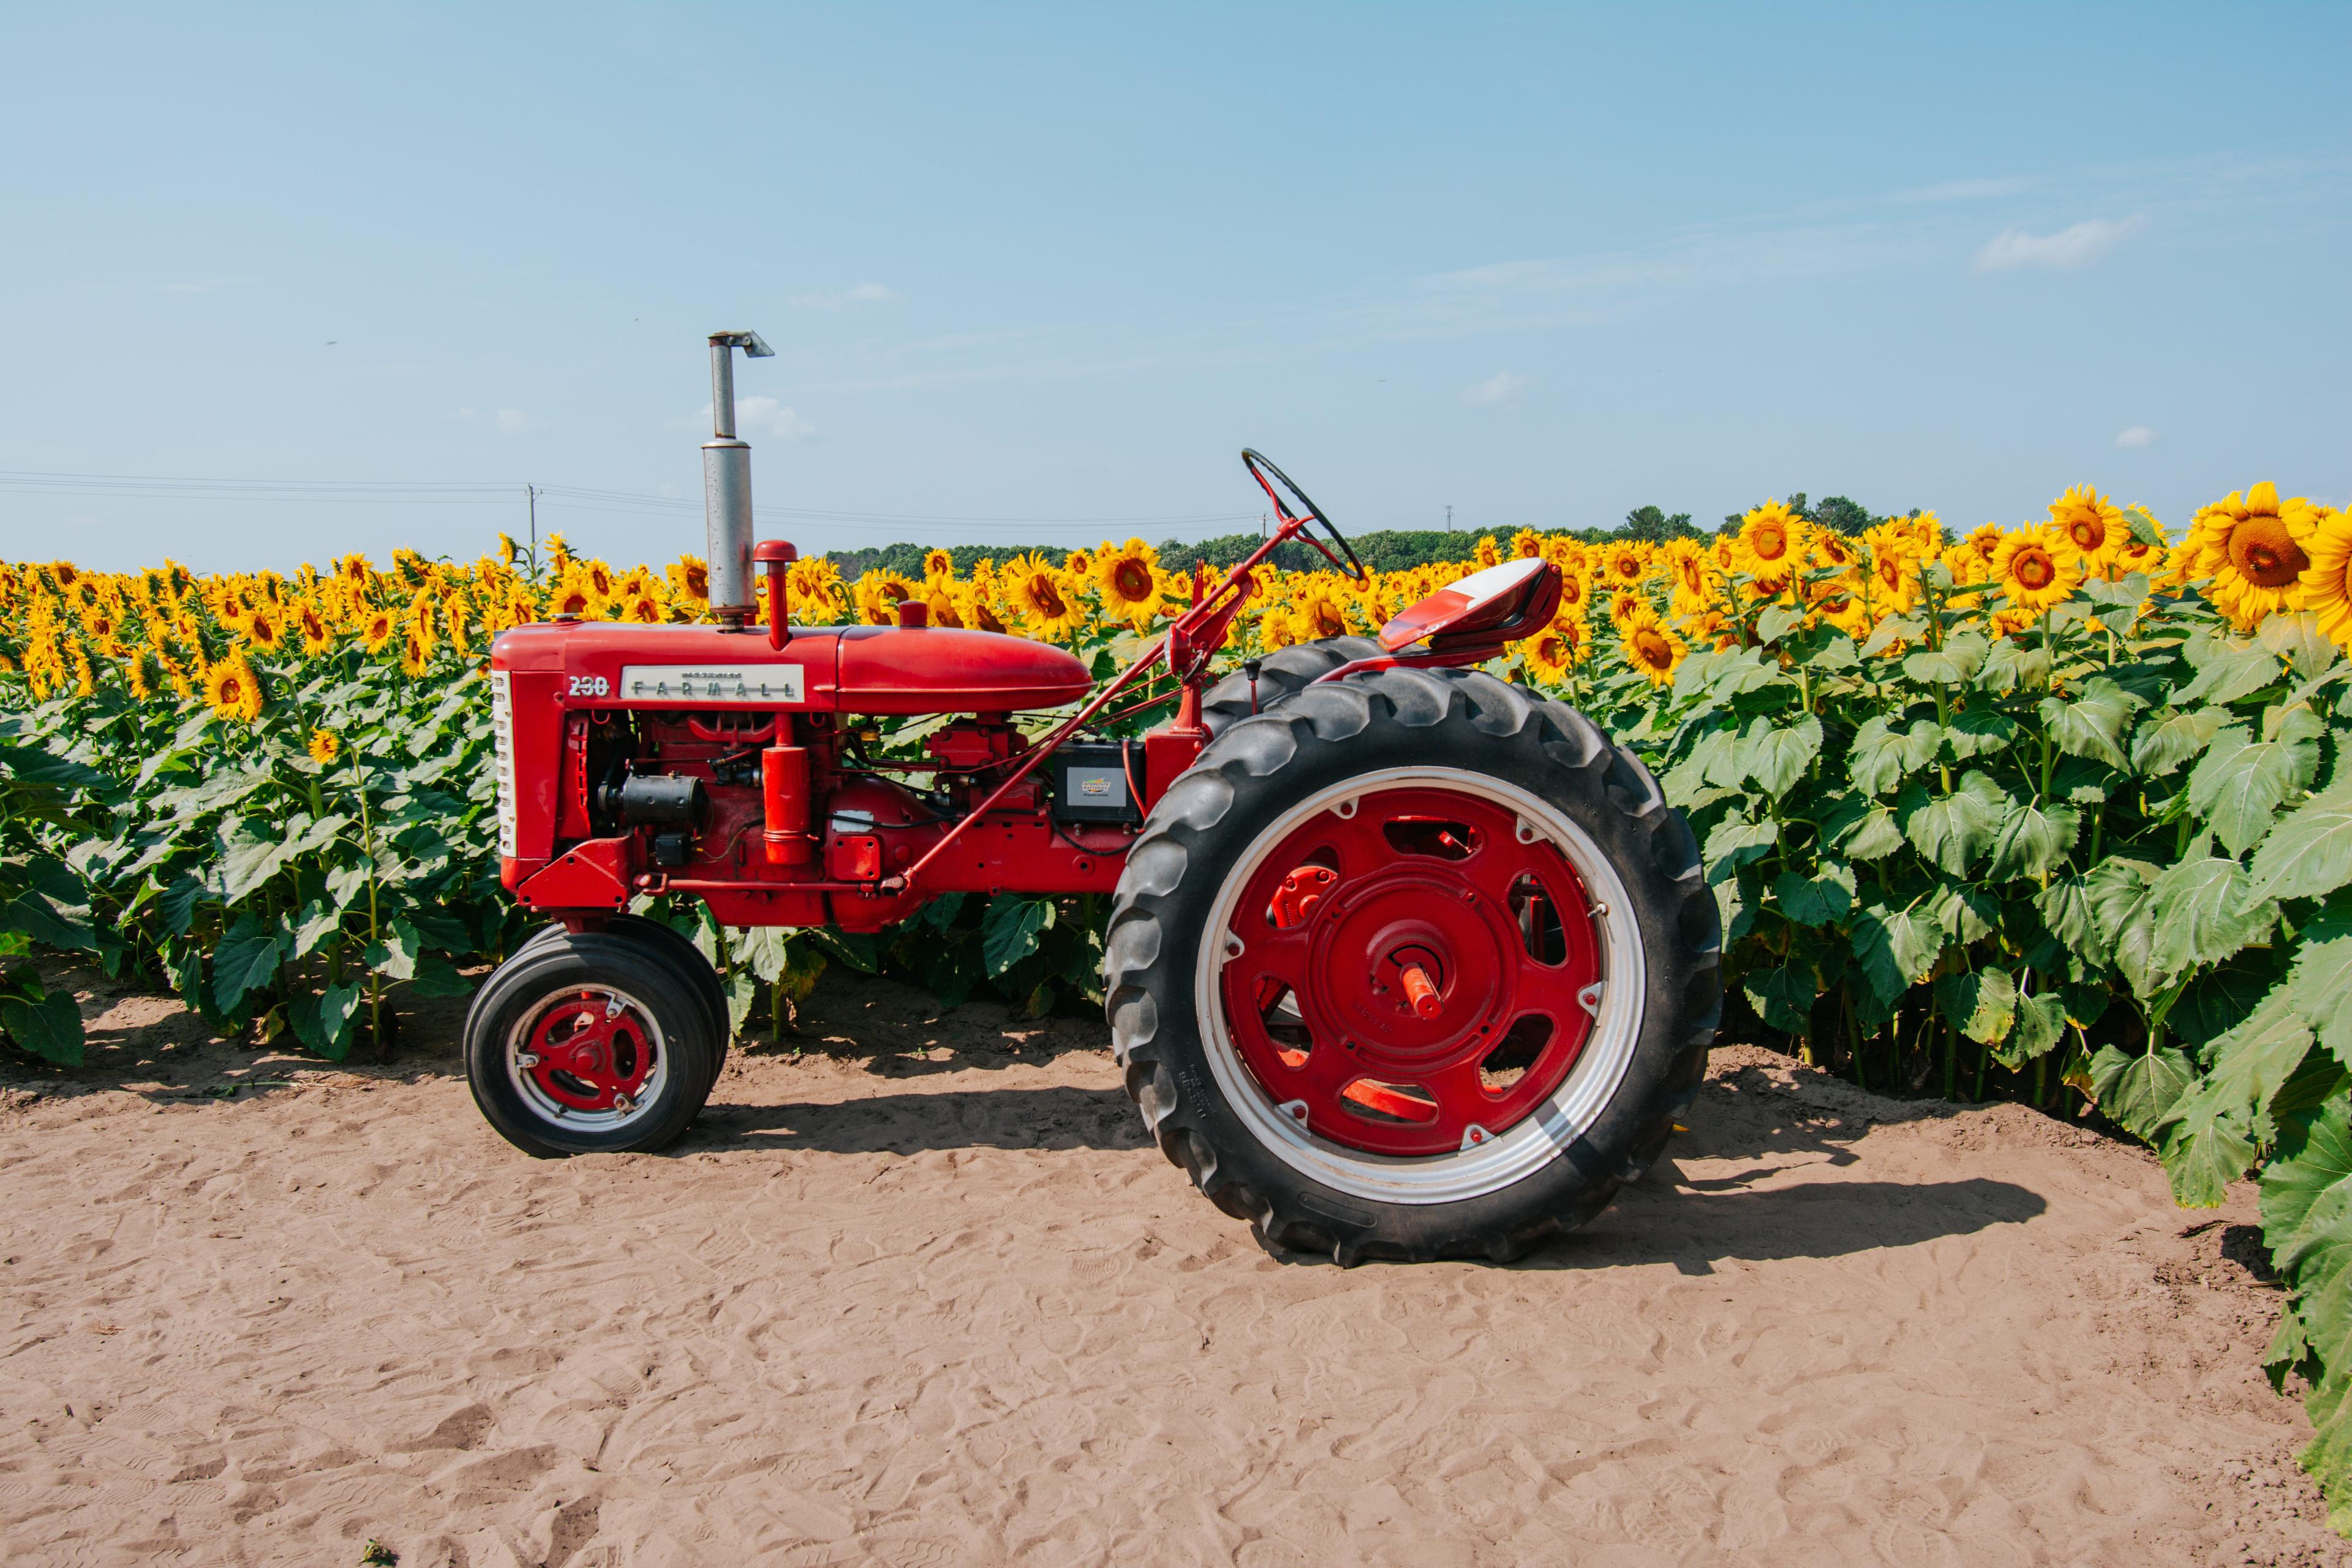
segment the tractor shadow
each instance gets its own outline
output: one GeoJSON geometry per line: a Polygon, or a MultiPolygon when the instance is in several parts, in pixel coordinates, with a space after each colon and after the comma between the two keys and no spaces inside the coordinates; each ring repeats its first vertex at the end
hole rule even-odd
{"type": "Polygon", "coordinates": [[[1840,1257],[1926,1243],[2031,1221],[2050,1208],[2044,1195],[2016,1183],[1986,1177],[1914,1182],[1875,1179],[1857,1146],[1877,1126],[1951,1118],[1968,1108],[1939,1100],[1898,1100],[1873,1094],[1752,1047],[1718,1048],[1706,1080],[1665,1153],[1642,1179],[1622,1189],[1609,1209],[1576,1234],[1539,1250],[1513,1267],[1538,1269],[1585,1269],[1665,1262],[1687,1275],[1710,1275],[1717,1262],[1840,1257]]]}
{"type": "MultiPolygon", "coordinates": [[[[1961,1109],[1937,1102],[1894,1102],[1824,1080],[1791,1088],[1782,1075],[1727,1063],[1706,1081],[1666,1156],[1584,1229],[1506,1267],[1526,1270],[1579,1270],[1668,1263],[1685,1275],[1709,1275],[1719,1262],[1837,1258],[1927,1243],[2034,1219],[2049,1207],[2043,1195],[2014,1183],[1982,1177],[1916,1183],[1876,1179],[1855,1147],[1876,1124],[1949,1116],[1961,1109]]],[[[1007,1086],[772,1104],[714,1103],[674,1152],[720,1155],[782,1150],[822,1153],[903,1155],[961,1149],[1148,1152],[1151,1143],[1122,1090],[1063,1085],[1033,1088],[1007,1086]]],[[[1328,1258],[1274,1251],[1286,1266],[1328,1265],[1328,1258]]]]}
{"type": "Polygon", "coordinates": [[[787,1150],[843,1154],[902,1153],[971,1149],[1066,1151],[1079,1149],[1140,1151],[1150,1144],[1133,1106],[1120,1090],[1048,1086],[865,1096],[849,1100],[772,1104],[711,1103],[687,1136],[666,1152],[681,1155],[787,1150]]]}

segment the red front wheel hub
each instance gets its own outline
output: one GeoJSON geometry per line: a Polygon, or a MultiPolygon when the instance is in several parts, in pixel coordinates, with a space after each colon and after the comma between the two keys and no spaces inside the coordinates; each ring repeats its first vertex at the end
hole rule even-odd
{"type": "Polygon", "coordinates": [[[1319,1137],[1364,1152],[1402,1156],[1444,1153],[1478,1146],[1531,1115],[1566,1079],[1591,1034],[1602,969],[1591,898],[1566,858],[1505,805],[1447,788],[1408,787],[1373,792],[1319,812],[1285,836],[1251,868],[1227,931],[1219,990],[1234,1047],[1251,1074],[1291,1119],[1319,1137]]]}
{"type": "Polygon", "coordinates": [[[536,1109],[557,1119],[627,1121],[645,1109],[667,1068],[657,1030],[650,1025],[642,1005],[621,991],[583,989],[550,999],[520,1031],[510,1059],[514,1076],[536,1109]]]}

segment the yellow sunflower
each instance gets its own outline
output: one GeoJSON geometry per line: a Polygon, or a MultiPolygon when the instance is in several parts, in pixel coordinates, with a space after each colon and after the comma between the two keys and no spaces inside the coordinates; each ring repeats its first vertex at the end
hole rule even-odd
{"type": "Polygon", "coordinates": [[[673,597],[683,601],[697,611],[709,603],[709,581],[707,565],[698,556],[685,553],[665,570],[673,597]]]}
{"type": "Polygon", "coordinates": [[[2209,597],[2243,628],[2251,628],[2270,613],[2294,606],[2300,578],[2310,562],[2303,542],[2313,533],[2315,521],[2311,504],[2300,497],[2281,501],[2274,486],[2266,480],[2198,511],[2187,546],[2193,575],[2211,578],[2209,597]]]}
{"type": "Polygon", "coordinates": [[[306,657],[314,658],[332,647],[333,632],[315,605],[306,600],[297,609],[294,619],[294,627],[299,633],[303,652],[306,657]]]}
{"type": "Polygon", "coordinates": [[[1736,569],[1764,582],[1785,585],[1794,570],[1802,563],[1808,542],[1809,526],[1784,504],[1769,499],[1765,504],[1746,513],[1732,546],[1736,569]]]}
{"type": "Polygon", "coordinates": [[[1541,536],[1531,529],[1523,528],[1514,534],[1511,544],[1512,556],[1517,559],[1540,558],[1543,553],[1543,541],[1541,536]]]}
{"type": "Polygon", "coordinates": [[[1296,644],[1300,640],[1295,618],[1286,606],[1270,605],[1257,619],[1257,630],[1259,644],[1264,651],[1272,652],[1296,644]]]}
{"type": "Polygon", "coordinates": [[[1863,535],[1863,543],[1868,558],[1868,595],[1873,605],[1884,613],[1899,613],[1909,607],[1918,595],[1917,574],[1919,563],[1916,534],[1899,521],[1875,525],[1863,535]]]}
{"type": "Polygon", "coordinates": [[[367,651],[372,654],[381,651],[393,637],[398,620],[391,610],[379,607],[370,611],[362,624],[361,637],[367,651]]]}
{"type": "Polygon", "coordinates": [[[2056,530],[2050,524],[2023,527],[2003,535],[1990,562],[1991,574],[2014,609],[2031,616],[2040,614],[2066,598],[2082,580],[2082,559],[2066,553],[2054,537],[2056,530]]]}
{"type": "Polygon", "coordinates": [[[1321,588],[1315,588],[1303,595],[1295,602],[1293,615],[1301,640],[1317,640],[1345,636],[1352,629],[1348,606],[1339,595],[1321,588]]]}
{"type": "Polygon", "coordinates": [[[1087,616],[1077,580],[1034,553],[1017,557],[1006,569],[1004,585],[1009,600],[1022,618],[1027,635],[1054,639],[1071,634],[1085,623],[1087,616]]]}
{"type": "Polygon", "coordinates": [[[530,590],[519,583],[510,588],[499,612],[503,628],[509,628],[530,624],[538,618],[538,607],[530,590]]]}
{"type": "Polygon", "coordinates": [[[2315,613],[2318,629],[2342,647],[2352,652],[2352,516],[2320,508],[2304,546],[2308,563],[2298,582],[2296,599],[2297,607],[2315,613]]]}
{"type": "Polygon", "coordinates": [[[1166,610],[1156,552],[1140,538],[1130,538],[1114,551],[1107,549],[1097,553],[1094,573],[1104,611],[1141,627],[1166,610]]]}
{"type": "Polygon", "coordinates": [[[835,564],[827,557],[805,557],[793,563],[787,573],[792,617],[802,625],[828,626],[839,621],[843,612],[845,592],[835,564]]]}
{"type": "Polygon", "coordinates": [[[873,626],[894,626],[897,619],[897,606],[906,599],[918,595],[917,585],[900,574],[882,568],[874,568],[863,574],[854,587],[855,601],[859,619],[864,624],[873,626]]]}
{"type": "Polygon", "coordinates": [[[1860,561],[1860,551],[1854,541],[1832,530],[1823,529],[1814,532],[1811,546],[1811,564],[1818,569],[1841,570],[1855,565],[1860,561]]]}
{"type": "Polygon", "coordinates": [[[2091,486],[2074,486],[2051,503],[2048,510],[2059,549],[2080,559],[2085,575],[2102,575],[2116,563],[2122,545],[2130,540],[2129,530],[2123,518],[2122,510],[2091,486]]]}
{"type": "Polygon", "coordinates": [[[438,643],[439,602],[430,588],[419,588],[412,601],[404,619],[406,636],[421,645],[425,656],[429,657],[438,643]]]}
{"type": "Polygon", "coordinates": [[[924,597],[928,611],[928,621],[930,626],[951,629],[967,629],[953,585],[946,583],[927,589],[924,597]]]}
{"type": "Polygon", "coordinates": [[[1620,646],[1629,665],[1645,675],[1654,686],[1668,683],[1686,651],[1683,643],[1662,625],[1657,616],[1645,605],[1620,629],[1620,646]]]}
{"type": "Polygon", "coordinates": [[[1482,536],[1477,542],[1475,549],[1475,558],[1477,565],[1481,570],[1499,563],[1500,556],[1497,542],[1493,536],[1482,536]]]}
{"type": "Polygon", "coordinates": [[[432,651],[431,647],[412,626],[403,637],[401,664],[404,673],[411,679],[421,679],[425,672],[432,651]]]}
{"type": "Polygon", "coordinates": [[[1613,585],[1622,587],[1638,584],[1647,574],[1649,562],[1645,548],[1639,542],[1621,541],[1607,545],[1602,552],[1601,578],[1613,585]]]}
{"type": "Polygon", "coordinates": [[[1555,686],[1564,683],[1581,658],[1589,634],[1580,620],[1558,622],[1519,645],[1526,669],[1541,683],[1555,686]]]}
{"type": "Polygon", "coordinates": [[[1683,538],[1669,542],[1665,549],[1666,574],[1672,585],[1674,602],[1676,608],[1687,612],[1703,607],[1708,601],[1709,556],[1706,546],[1696,540],[1683,538]]]}
{"type": "Polygon", "coordinates": [[[566,616],[584,619],[598,619],[603,617],[603,605],[584,584],[575,582],[558,583],[551,592],[548,603],[551,615],[566,616]]]}
{"type": "Polygon", "coordinates": [[[935,548],[927,552],[924,558],[924,574],[927,583],[934,585],[953,579],[954,564],[951,553],[944,548],[935,548]]]}
{"type": "Polygon", "coordinates": [[[1859,640],[1870,630],[1871,616],[1862,598],[1863,585],[1851,578],[1840,577],[1816,585],[1809,594],[1812,612],[1821,620],[1859,640]]]}
{"type": "Polygon", "coordinates": [[[308,742],[307,752],[312,761],[323,766],[331,763],[340,753],[341,743],[339,737],[331,731],[323,727],[313,728],[308,742]]]}
{"type": "Polygon", "coordinates": [[[953,590],[955,609],[961,626],[965,628],[1003,635],[1008,629],[983,592],[975,584],[953,590]]]}
{"type": "Polygon", "coordinates": [[[216,716],[249,721],[257,718],[262,710],[262,694],[257,675],[241,648],[208,668],[204,676],[204,699],[216,716]]]}

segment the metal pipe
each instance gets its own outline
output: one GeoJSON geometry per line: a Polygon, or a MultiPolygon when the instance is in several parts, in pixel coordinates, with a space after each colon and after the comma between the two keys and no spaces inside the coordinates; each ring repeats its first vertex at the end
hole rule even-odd
{"type": "Polygon", "coordinates": [[[749,445],[730,436],[706,443],[702,447],[705,477],[709,595],[711,607],[722,622],[738,629],[750,618],[755,603],[751,564],[753,521],[749,445]]]}
{"type": "Polygon", "coordinates": [[[713,433],[716,437],[731,439],[737,436],[732,370],[733,357],[732,334],[715,334],[710,341],[713,394],[713,433]]]}
{"type": "Polygon", "coordinates": [[[712,355],[713,439],[704,445],[708,587],[710,605],[724,628],[740,631],[751,617],[756,602],[751,569],[753,521],[749,446],[736,437],[736,415],[732,369],[734,350],[740,348],[749,357],[772,357],[772,352],[754,331],[711,332],[707,340],[712,355]]]}

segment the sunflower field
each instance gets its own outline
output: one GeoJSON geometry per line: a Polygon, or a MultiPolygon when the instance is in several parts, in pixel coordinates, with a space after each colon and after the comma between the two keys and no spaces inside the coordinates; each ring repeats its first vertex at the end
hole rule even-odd
{"type": "MultiPolygon", "coordinates": [[[[1480,542],[1474,559],[1376,574],[1368,587],[1328,572],[1265,572],[1227,658],[1371,629],[1467,572],[1517,555],[1555,560],[1566,584],[1555,621],[1489,668],[1577,704],[1643,754],[1698,834],[1723,915],[1734,1029],[1772,1038],[1870,1087],[2095,1112],[2158,1150],[2181,1204],[2208,1206],[2259,1169],[2264,1232],[2290,1295],[2270,1361],[2274,1378],[2301,1377],[2319,1436],[2305,1458],[2352,1526],[2352,518],[2261,483],[2200,509],[2178,537],[2149,513],[2077,487],[2032,522],[1950,533],[1928,512],[1842,534],[1769,500],[1711,539],[1593,543],[1531,530],[1480,542]]],[[[0,1028],[17,1048],[63,1063],[80,1057],[73,1000],[47,991],[28,954],[38,944],[171,988],[218,1029],[290,1037],[327,1057],[389,1048],[404,994],[464,994],[463,967],[502,957],[529,930],[497,882],[485,652],[500,629],[557,614],[658,625],[708,615],[701,562],[617,570],[551,540],[535,555],[505,541],[476,563],[347,557],[322,570],[198,577],[174,563],[119,576],[56,563],[0,566],[0,1028]]],[[[1058,641],[1106,674],[1191,600],[1192,573],[1136,541],[956,566],[936,550],[921,580],[877,569],[847,581],[822,556],[792,567],[796,621],[890,624],[902,600],[924,600],[932,623],[1058,641]]],[[[694,930],[745,1016],[764,986],[778,1014],[834,959],[904,972],[953,1001],[937,958],[959,942],[990,946],[983,972],[1032,1008],[1088,987],[1096,911],[1070,900],[1050,976],[1032,960],[1055,910],[1024,920],[1021,952],[937,905],[920,941],[694,930]]]]}

